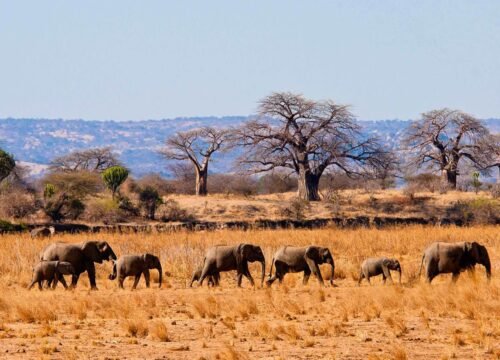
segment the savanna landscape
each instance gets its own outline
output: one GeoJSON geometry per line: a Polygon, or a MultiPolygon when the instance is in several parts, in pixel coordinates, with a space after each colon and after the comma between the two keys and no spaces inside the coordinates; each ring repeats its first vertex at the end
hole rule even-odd
{"type": "Polygon", "coordinates": [[[329,359],[406,360],[500,360],[500,66],[500,2],[487,0],[355,1],[330,0],[218,1],[38,1],[0,1],[0,359],[85,359],[284,360],[329,359]]]}
{"type": "MultiPolygon", "coordinates": [[[[162,287],[158,289],[158,275],[152,270],[152,287],[146,290],[143,278],[136,291],[131,291],[132,277],[125,282],[125,290],[118,290],[116,281],[107,280],[111,269],[110,262],[97,266],[97,291],[90,291],[87,277],[84,273],[76,289],[65,291],[60,284],[55,291],[25,290],[31,278],[31,268],[44,246],[53,241],[78,242],[89,239],[89,235],[56,235],[53,239],[31,240],[28,235],[2,235],[0,258],[1,353],[3,358],[84,358],[247,359],[254,358],[277,359],[304,359],[321,357],[328,359],[472,359],[496,359],[500,356],[499,281],[500,235],[496,226],[475,226],[467,228],[411,226],[381,229],[370,228],[350,229],[225,231],[148,234],[106,234],[92,235],[109,242],[116,254],[149,252],[159,255],[166,273],[162,287]],[[283,244],[302,246],[312,243],[330,247],[335,259],[335,287],[320,287],[313,277],[307,286],[302,285],[302,274],[288,274],[282,285],[261,288],[259,280],[253,289],[245,278],[242,289],[237,288],[233,273],[223,274],[220,288],[187,288],[192,270],[200,263],[206,248],[216,244],[234,244],[243,241],[261,245],[267,260],[267,271],[274,251],[283,244]],[[432,241],[477,241],[487,246],[492,262],[492,280],[487,282],[482,266],[473,274],[463,273],[456,284],[451,283],[451,275],[441,275],[429,286],[418,274],[423,249],[432,241]],[[364,281],[358,288],[359,266],[363,259],[372,256],[398,257],[402,267],[402,284],[386,285],[378,278],[373,278],[371,287],[364,281]]],[[[253,263],[250,269],[255,279],[259,279],[260,267],[253,263]]],[[[323,277],[328,278],[329,267],[322,267],[323,277]]]]}

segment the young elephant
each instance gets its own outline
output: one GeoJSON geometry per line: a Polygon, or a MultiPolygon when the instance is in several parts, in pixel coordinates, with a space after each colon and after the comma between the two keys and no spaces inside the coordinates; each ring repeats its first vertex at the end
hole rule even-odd
{"type": "Polygon", "coordinates": [[[465,242],[453,243],[435,242],[428,247],[424,252],[422,259],[419,275],[420,276],[423,267],[425,267],[425,274],[428,284],[438,275],[445,273],[453,273],[452,280],[454,283],[458,278],[461,272],[467,270],[472,270],[476,264],[480,264],[484,266],[486,270],[486,274],[488,281],[491,277],[491,264],[488,252],[486,247],[476,242],[465,242]]]}
{"type": "MultiPolygon", "coordinates": [[[[54,290],[59,280],[64,280],[63,275],[73,275],[75,272],[75,270],[71,263],[67,262],[59,261],[41,261],[33,267],[33,277],[28,289],[30,289],[37,283],[40,290],[42,290],[42,284],[44,281],[48,281],[48,285],[50,289],[51,283],[54,290]]],[[[66,289],[67,287],[66,282],[62,281],[61,282],[66,289]]]]}
{"type": "Polygon", "coordinates": [[[135,280],[132,289],[136,289],[141,276],[143,273],[148,289],[150,286],[150,276],[149,269],[157,269],[159,273],[159,287],[161,287],[162,279],[162,269],[160,261],[158,257],[147,253],[142,255],[124,255],[114,262],[113,267],[113,273],[109,275],[109,279],[113,280],[118,277],[119,288],[123,288],[124,279],[129,276],[135,276],[135,280]]]}
{"type": "MultiPolygon", "coordinates": [[[[208,282],[208,286],[218,286],[219,284],[220,279],[220,275],[217,271],[217,273],[214,273],[214,275],[209,275],[207,276],[208,282]]],[[[198,281],[201,277],[202,272],[203,268],[204,267],[200,266],[196,269],[195,269],[192,275],[191,281],[189,286],[192,287],[193,283],[198,281]]]]}
{"type": "Polygon", "coordinates": [[[269,279],[265,282],[269,287],[277,278],[281,284],[285,274],[291,272],[304,272],[303,284],[306,285],[312,272],[316,276],[321,286],[324,286],[324,282],[318,265],[323,264],[330,264],[331,270],[330,284],[333,286],[334,270],[335,267],[333,257],[328,248],[325,248],[316,246],[300,247],[285,246],[278,249],[274,255],[271,265],[269,276],[269,279]],[[275,273],[273,277],[272,275],[273,264],[275,268],[275,273]]]}
{"type": "Polygon", "coordinates": [[[369,284],[371,284],[370,277],[375,276],[382,275],[384,285],[388,277],[392,283],[392,278],[389,270],[394,270],[399,272],[399,283],[401,283],[401,267],[399,261],[396,259],[391,259],[383,257],[381,258],[370,258],[365,260],[361,265],[361,269],[358,282],[358,286],[365,277],[369,284]]]}

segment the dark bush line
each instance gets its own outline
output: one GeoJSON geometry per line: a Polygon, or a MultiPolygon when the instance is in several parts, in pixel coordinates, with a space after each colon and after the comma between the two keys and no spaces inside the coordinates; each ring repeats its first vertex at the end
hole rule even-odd
{"type": "MultiPolygon", "coordinates": [[[[339,217],[302,220],[260,220],[248,222],[244,221],[212,222],[208,221],[204,222],[193,221],[191,222],[150,224],[131,224],[97,225],[90,226],[81,224],[45,224],[42,226],[54,226],[57,233],[97,233],[101,232],[124,233],[157,232],[169,232],[182,230],[195,231],[200,231],[230,229],[248,230],[253,229],[314,229],[328,227],[353,228],[362,227],[375,227],[380,228],[394,226],[417,225],[433,225],[444,226],[448,225],[463,226],[472,225],[463,219],[443,218],[428,218],[410,217],[406,218],[390,217],[374,217],[360,216],[358,217],[343,218],[339,217]]],[[[42,225],[15,225],[9,223],[10,227],[0,227],[0,232],[20,232],[29,230],[42,225]]],[[[498,218],[492,225],[500,225],[498,218]]]]}

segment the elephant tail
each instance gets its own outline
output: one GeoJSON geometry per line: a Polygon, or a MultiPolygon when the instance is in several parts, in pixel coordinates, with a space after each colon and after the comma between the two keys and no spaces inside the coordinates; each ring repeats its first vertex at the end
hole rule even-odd
{"type": "Polygon", "coordinates": [[[421,263],[418,275],[418,278],[422,277],[421,276],[421,274],[424,262],[425,256],[425,252],[422,257],[421,263]]]}
{"type": "Polygon", "coordinates": [[[115,261],[113,261],[113,268],[112,272],[109,276],[108,278],[111,280],[112,280],[116,279],[117,275],[117,266],[115,261]]]}

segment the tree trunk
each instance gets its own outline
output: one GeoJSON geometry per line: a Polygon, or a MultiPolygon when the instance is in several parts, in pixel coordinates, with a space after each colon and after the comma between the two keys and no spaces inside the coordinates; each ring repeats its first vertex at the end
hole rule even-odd
{"type": "Polygon", "coordinates": [[[312,201],[320,201],[319,189],[319,185],[320,175],[314,175],[309,171],[305,170],[299,172],[298,191],[298,197],[303,200],[312,201]]]}
{"type": "Polygon", "coordinates": [[[197,170],[196,173],[196,195],[199,196],[206,196],[208,192],[207,189],[207,184],[208,172],[207,168],[202,170],[197,170]]]}
{"type": "Polygon", "coordinates": [[[442,173],[442,178],[443,184],[444,184],[449,188],[453,190],[457,189],[457,171],[455,170],[443,170],[442,173]]]}

